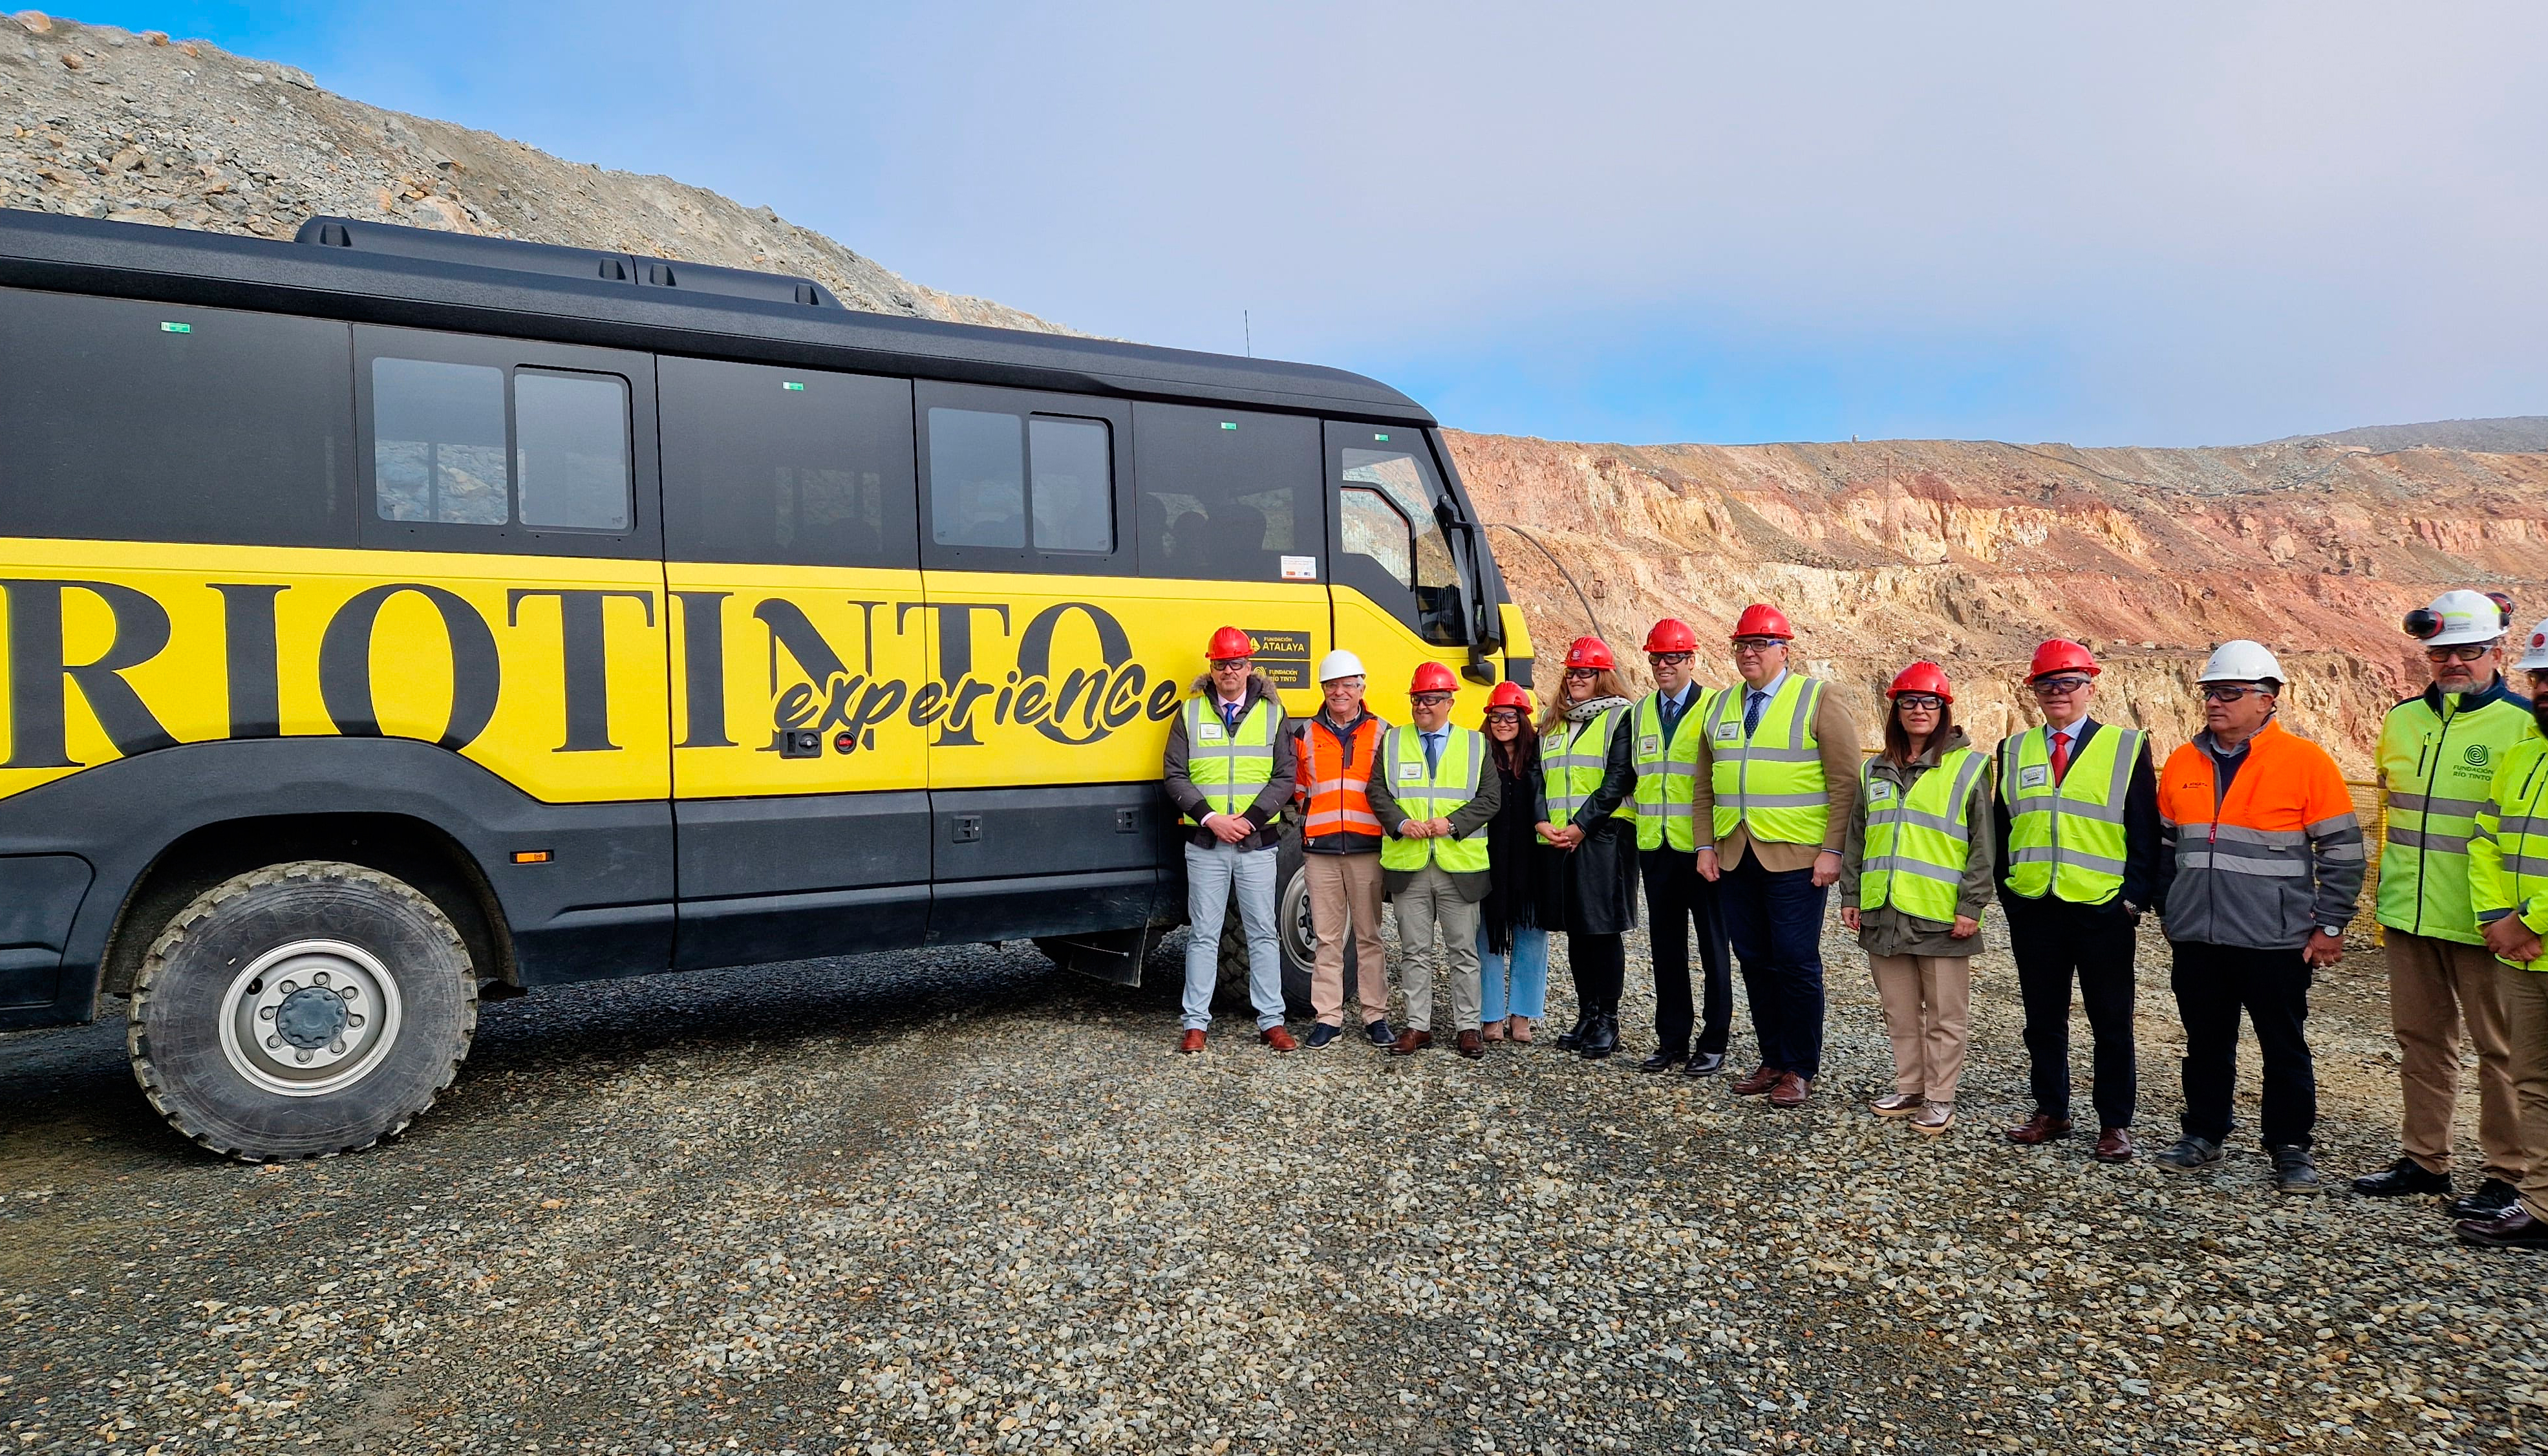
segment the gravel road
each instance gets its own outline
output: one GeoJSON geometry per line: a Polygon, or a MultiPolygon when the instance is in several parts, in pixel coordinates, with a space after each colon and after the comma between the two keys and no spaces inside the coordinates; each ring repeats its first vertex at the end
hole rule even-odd
{"type": "MultiPolygon", "coordinates": [[[[1862,1111],[1890,1081],[1881,1022],[1854,946],[1832,942],[1831,1060],[1813,1106],[1799,1114],[1540,1048],[1389,1060],[1357,1042],[1276,1058],[1228,1018],[1207,1055],[1177,1058],[1165,1001],[1064,978],[1028,948],[977,948],[555,990],[490,1006],[462,1081],[405,1139],[365,1155],[267,1169],[213,1161],[159,1126],[134,1088],[112,1026],[0,1040],[0,1450],[176,1452],[248,1444],[352,1451],[867,1452],[1090,1448],[1149,1451],[2536,1451],[2548,1426],[2548,1264],[2457,1246],[2435,1205],[2275,1197],[2250,1132],[2209,1176],[2095,1165],[2084,1140],[2017,1150],[1996,1134],[2026,1108],[2014,979],[2003,952],[1983,956],[1961,1125],[1935,1142],[1862,1111]]],[[[2358,947],[2314,998],[2325,1168],[2349,1175],[2391,1155],[2396,1086],[2377,953],[2358,947]]],[[[2173,1134],[2179,1043],[2161,975],[2143,972],[2144,1132],[2173,1134]]]]}

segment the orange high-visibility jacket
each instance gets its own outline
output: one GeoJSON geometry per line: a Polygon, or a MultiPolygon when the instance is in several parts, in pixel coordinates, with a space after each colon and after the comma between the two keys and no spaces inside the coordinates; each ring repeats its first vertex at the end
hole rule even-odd
{"type": "Polygon", "coordinates": [[[2163,847],[2175,871],[2162,908],[2166,935],[2172,940],[2275,951],[2298,951],[2318,926],[2341,928],[2351,920],[2366,868],[2364,839],[2340,771],[2324,748],[2289,733],[2271,718],[2251,739],[2225,794],[2221,791],[2206,733],[2174,750],[2158,778],[2163,847]]]}
{"type": "Polygon", "coordinates": [[[1389,725],[1367,712],[1349,732],[1341,734],[1327,724],[1322,713],[1301,725],[1297,762],[1304,815],[1305,852],[1329,854],[1379,853],[1383,843],[1382,827],[1368,800],[1368,788],[1382,731],[1389,725]]]}

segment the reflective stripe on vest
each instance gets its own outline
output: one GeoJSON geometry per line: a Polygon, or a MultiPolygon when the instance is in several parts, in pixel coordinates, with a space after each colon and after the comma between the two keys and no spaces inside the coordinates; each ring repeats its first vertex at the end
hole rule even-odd
{"type": "Polygon", "coordinates": [[[2000,751],[2000,792],[2010,812],[2009,860],[2004,880],[2013,894],[2041,900],[2048,893],[2064,902],[2097,906],[2112,901],[2122,886],[2128,849],[2125,821],[2130,778],[2144,738],[2142,731],[2104,723],[2072,761],[2056,784],[2049,760],[2048,727],[2040,726],[2003,741],[2000,751]]]}
{"type": "Polygon", "coordinates": [[[2531,731],[2531,715],[2510,700],[2499,699],[2442,716],[2420,695],[2395,706],[2384,719],[2375,758],[2388,790],[2385,844],[2376,895],[2376,918],[2387,928],[2464,944],[2483,944],[2471,905],[2466,855],[2477,815],[2486,802],[2494,774],[2513,746],[2531,731]]]}
{"type": "MultiPolygon", "coordinates": [[[[1626,708],[1610,708],[1582,723],[1561,722],[1554,735],[1543,739],[1541,759],[1550,823],[1563,828],[1598,790],[1606,774],[1609,737],[1625,718],[1626,708]]],[[[1611,817],[1634,817],[1634,805],[1623,802],[1611,817]]]]}
{"type": "MultiPolygon", "coordinates": [[[[1406,821],[1446,819],[1477,796],[1486,757],[1483,737],[1476,730],[1454,727],[1447,730],[1437,765],[1427,770],[1420,731],[1410,726],[1397,726],[1383,735],[1379,763],[1406,821]]],[[[1450,873],[1482,872],[1489,867],[1489,846],[1484,825],[1465,838],[1389,838],[1380,850],[1384,869],[1410,871],[1433,864],[1450,873]]]]}
{"type": "MultiPolygon", "coordinates": [[[[1249,806],[1266,783],[1272,781],[1275,754],[1273,737],[1274,703],[1263,697],[1250,706],[1234,732],[1226,730],[1217,705],[1198,695],[1185,703],[1189,779],[1216,813],[1235,816],[1249,806]]],[[[1201,822],[1188,815],[1184,821],[1193,824],[1201,822]]]]}
{"type": "Polygon", "coordinates": [[[1968,747],[1949,751],[1903,794],[1891,780],[1874,777],[1874,759],[1861,764],[1861,791],[1867,810],[1864,860],[1860,881],[1860,909],[1872,911],[1890,904],[1910,916],[1933,922],[1952,922],[1956,915],[1960,886],[1972,844],[1968,794],[1989,759],[1968,747]]]}
{"type": "Polygon", "coordinates": [[[1639,849],[1653,852],[1667,845],[1683,854],[1695,852],[1695,789],[1698,746],[1704,737],[1707,694],[1693,686],[1693,699],[1681,717],[1669,744],[1663,740],[1659,693],[1650,693],[1634,708],[1634,761],[1637,776],[1633,799],[1639,849]]]}
{"type": "Polygon", "coordinates": [[[1722,842],[1739,823],[1760,840],[1820,845],[1829,829],[1828,786],[1812,725],[1824,683],[1790,675],[1765,705],[1752,735],[1743,733],[1744,699],[1750,689],[1740,682],[1720,691],[1709,704],[1708,743],[1711,755],[1714,838],[1722,842]]]}
{"type": "Polygon", "coordinates": [[[1352,762],[1346,763],[1346,739],[1341,739],[1320,722],[1312,722],[1303,732],[1297,762],[1307,788],[1305,836],[1312,839],[1342,833],[1381,836],[1383,829],[1368,800],[1368,784],[1383,728],[1378,719],[1366,718],[1351,732],[1352,762]]]}

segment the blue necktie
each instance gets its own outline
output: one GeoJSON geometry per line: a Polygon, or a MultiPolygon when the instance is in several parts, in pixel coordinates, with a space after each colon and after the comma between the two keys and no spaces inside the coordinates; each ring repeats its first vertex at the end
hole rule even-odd
{"type": "Polygon", "coordinates": [[[1438,772],[1438,758],[1443,735],[1436,733],[1425,733],[1420,735],[1425,751],[1428,773],[1438,772]]]}
{"type": "Polygon", "coordinates": [[[1225,723],[1226,731],[1233,736],[1238,725],[1240,708],[1243,704],[1225,703],[1220,704],[1225,723]]]}
{"type": "Polygon", "coordinates": [[[1678,698],[1664,698],[1659,701],[1659,713],[1662,735],[1667,744],[1672,739],[1679,719],[1684,710],[1685,699],[1678,698]]]}
{"type": "Polygon", "coordinates": [[[1758,689],[1748,691],[1744,720],[1746,740],[1750,739],[1756,731],[1762,710],[1769,696],[1768,692],[1758,689]]]}

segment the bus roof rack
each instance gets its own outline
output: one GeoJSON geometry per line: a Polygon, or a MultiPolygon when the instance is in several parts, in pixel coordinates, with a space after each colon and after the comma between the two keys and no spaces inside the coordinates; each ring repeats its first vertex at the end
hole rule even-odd
{"type": "Polygon", "coordinates": [[[302,224],[294,238],[296,243],[353,249],[359,252],[542,275],[680,289],[685,292],[821,308],[842,307],[815,282],[804,278],[698,263],[640,257],[628,253],[539,243],[316,215],[302,224]]]}

